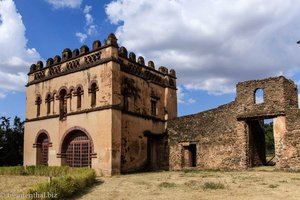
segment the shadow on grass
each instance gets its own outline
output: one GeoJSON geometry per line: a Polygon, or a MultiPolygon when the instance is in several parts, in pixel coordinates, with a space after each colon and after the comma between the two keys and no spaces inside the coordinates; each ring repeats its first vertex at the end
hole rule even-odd
{"type": "Polygon", "coordinates": [[[105,182],[99,178],[101,177],[96,177],[96,179],[94,183],[89,187],[88,187],[81,191],[75,194],[72,198],[67,198],[70,200],[74,200],[78,199],[91,192],[94,188],[99,186],[103,184],[105,182]]]}

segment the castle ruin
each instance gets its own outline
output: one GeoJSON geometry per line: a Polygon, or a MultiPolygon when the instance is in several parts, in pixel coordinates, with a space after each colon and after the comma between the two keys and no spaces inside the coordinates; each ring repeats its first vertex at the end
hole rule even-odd
{"type": "Polygon", "coordinates": [[[47,60],[45,68],[42,61],[32,65],[28,74],[28,81],[26,93],[26,114],[24,144],[24,165],[41,165],[58,166],[67,165],[73,167],[92,167],[100,175],[110,175],[147,170],[156,170],[161,169],[168,170],[221,168],[234,169],[244,169],[255,166],[266,165],[266,158],[264,132],[261,121],[272,118],[274,123],[276,169],[300,170],[300,111],[298,107],[298,91],[296,85],[291,81],[282,76],[260,80],[246,81],[237,84],[236,99],[232,102],[214,109],[191,115],[181,117],[177,117],[176,75],[175,70],[169,70],[165,67],[160,67],[156,70],[153,62],[149,61],[146,66],[143,56],[138,57],[133,53],[128,53],[126,48],[118,46],[117,39],[114,34],[110,34],[102,47],[101,41],[94,41],[91,51],[86,45],[72,51],[67,48],[62,52],[62,56],[56,56],[47,60]],[[256,102],[256,95],[259,90],[263,92],[262,102],[256,102]]]}

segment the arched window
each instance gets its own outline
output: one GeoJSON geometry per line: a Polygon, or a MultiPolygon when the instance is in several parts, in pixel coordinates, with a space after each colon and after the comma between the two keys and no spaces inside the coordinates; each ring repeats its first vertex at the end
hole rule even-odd
{"type": "Polygon", "coordinates": [[[88,136],[83,132],[79,130],[74,130],[67,135],[62,144],[62,157],[65,158],[65,162],[68,166],[75,167],[84,167],[91,166],[92,148],[92,143],[88,136]]]}
{"type": "Polygon", "coordinates": [[[263,89],[259,88],[255,90],[255,95],[254,93],[255,99],[255,104],[259,104],[264,103],[264,93],[263,89]]]}
{"type": "Polygon", "coordinates": [[[41,98],[42,97],[38,96],[37,95],[35,103],[37,107],[36,106],[37,110],[36,113],[38,118],[40,115],[40,110],[41,110],[40,106],[42,102],[41,98]]]}
{"type": "Polygon", "coordinates": [[[37,150],[37,164],[40,165],[48,165],[48,160],[49,144],[50,144],[48,136],[46,133],[43,132],[38,135],[35,146],[36,146],[37,150]]]}
{"type": "Polygon", "coordinates": [[[76,92],[77,98],[77,109],[81,109],[82,101],[82,95],[83,91],[82,91],[81,87],[78,87],[76,92]]]}
{"type": "Polygon", "coordinates": [[[47,114],[47,115],[50,114],[51,110],[51,96],[49,93],[46,97],[45,102],[46,102],[47,114]]]}
{"type": "Polygon", "coordinates": [[[96,95],[98,88],[97,84],[96,83],[92,83],[91,88],[90,86],[91,100],[91,105],[92,107],[96,106],[96,97],[97,99],[96,95]]]}
{"type": "Polygon", "coordinates": [[[59,102],[60,100],[59,109],[59,114],[60,120],[64,119],[66,117],[67,111],[67,100],[66,96],[67,92],[65,89],[62,89],[59,94],[59,102]]]}

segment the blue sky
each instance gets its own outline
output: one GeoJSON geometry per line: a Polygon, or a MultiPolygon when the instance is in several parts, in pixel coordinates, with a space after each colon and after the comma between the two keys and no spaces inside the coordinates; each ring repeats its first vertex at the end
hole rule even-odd
{"type": "Polygon", "coordinates": [[[265,78],[272,76],[284,75],[292,79],[298,84],[300,79],[299,69],[300,63],[300,46],[296,44],[300,37],[300,4],[293,0],[274,0],[270,2],[258,0],[251,1],[247,0],[226,1],[206,0],[201,1],[167,0],[156,1],[144,0],[118,0],[112,1],[92,0],[0,0],[0,115],[11,117],[16,115],[25,120],[25,109],[26,97],[25,93],[26,75],[31,64],[40,59],[45,60],[56,55],[60,55],[64,48],[77,49],[83,44],[91,45],[94,40],[98,39],[103,41],[111,31],[118,36],[120,46],[125,46],[128,50],[155,62],[157,68],[162,65],[176,70],[178,78],[178,104],[179,116],[194,113],[213,108],[231,101],[235,99],[235,84],[240,81],[265,78]]]}

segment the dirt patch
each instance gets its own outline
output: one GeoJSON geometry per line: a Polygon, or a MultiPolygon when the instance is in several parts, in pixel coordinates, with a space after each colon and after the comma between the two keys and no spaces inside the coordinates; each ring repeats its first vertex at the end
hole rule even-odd
{"type": "Polygon", "coordinates": [[[211,171],[166,172],[145,173],[125,175],[110,177],[98,177],[103,183],[90,189],[88,193],[76,199],[85,200],[99,199],[112,200],[138,200],[143,199],[147,200],[158,199],[170,199],[174,200],[191,199],[198,199],[209,200],[213,199],[234,200],[246,200],[261,199],[268,200],[283,199],[296,200],[300,199],[300,173],[279,172],[263,169],[248,171],[215,172],[211,171]]]}

